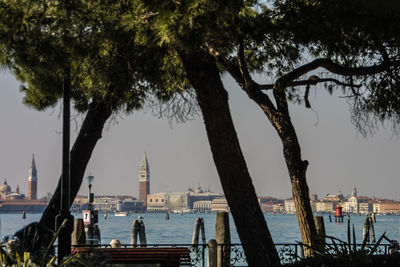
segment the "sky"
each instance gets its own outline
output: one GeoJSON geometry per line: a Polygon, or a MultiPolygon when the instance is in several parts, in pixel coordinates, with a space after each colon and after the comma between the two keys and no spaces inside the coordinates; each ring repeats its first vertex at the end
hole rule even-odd
{"type": "MultiPolygon", "coordinates": [[[[185,123],[171,123],[139,110],[132,114],[119,116],[105,127],[103,134],[96,147],[85,173],[95,177],[92,189],[96,195],[127,195],[138,196],[138,172],[142,156],[145,151],[150,165],[151,179],[150,193],[165,192],[184,192],[190,187],[201,186],[215,192],[222,192],[218,176],[213,161],[201,116],[185,123]]],[[[330,96],[322,87],[313,88],[309,98],[313,109],[307,109],[303,106],[290,105],[292,120],[297,131],[302,151],[302,157],[310,162],[307,174],[307,179],[311,194],[317,194],[321,199],[328,193],[336,193],[340,190],[345,195],[349,194],[355,185],[359,195],[365,195],[400,200],[400,140],[392,132],[389,125],[380,128],[375,134],[364,137],[356,130],[350,120],[349,105],[337,94],[330,96]]],[[[13,191],[18,183],[21,192],[27,194],[29,168],[34,153],[38,174],[38,197],[45,196],[47,192],[54,192],[61,171],[62,125],[59,106],[40,112],[25,106],[22,102],[23,96],[19,91],[19,83],[8,71],[1,71],[0,76],[0,184],[6,179],[13,191]]],[[[248,99],[229,76],[224,76],[223,81],[229,93],[231,111],[244,155],[258,196],[291,197],[291,188],[287,169],[283,158],[281,142],[276,133],[259,108],[248,99]]],[[[76,137],[82,115],[71,124],[71,147],[76,137]]],[[[79,194],[87,194],[87,185],[84,180],[79,194]]]]}

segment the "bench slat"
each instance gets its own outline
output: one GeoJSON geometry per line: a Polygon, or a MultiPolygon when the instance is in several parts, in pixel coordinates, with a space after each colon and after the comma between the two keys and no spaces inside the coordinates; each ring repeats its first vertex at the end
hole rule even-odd
{"type": "Polygon", "coordinates": [[[182,247],[158,248],[87,248],[83,247],[75,249],[75,253],[76,252],[84,254],[89,254],[93,252],[99,251],[109,255],[111,259],[112,263],[159,263],[163,266],[168,267],[185,265],[186,266],[191,266],[190,252],[188,248],[182,247]]]}

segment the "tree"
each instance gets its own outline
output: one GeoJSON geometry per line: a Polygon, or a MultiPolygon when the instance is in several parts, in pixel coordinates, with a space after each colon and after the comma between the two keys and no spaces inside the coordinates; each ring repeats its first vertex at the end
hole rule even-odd
{"type": "MultiPolygon", "coordinates": [[[[222,70],[230,73],[249,97],[259,106],[276,130],[282,141],[285,160],[288,168],[302,239],[304,243],[314,246],[318,243],[310,202],[306,176],[308,161],[302,159],[300,145],[290,115],[288,102],[292,101],[304,103],[309,107],[308,95],[311,86],[324,83],[330,91],[336,86],[343,87],[353,97],[358,97],[368,104],[363,111],[372,111],[371,98],[377,91],[377,86],[372,86],[371,94],[360,94],[365,87],[357,83],[357,79],[370,80],[369,85],[374,85],[378,81],[385,81],[382,76],[392,76],[398,64],[395,57],[389,58],[387,49],[397,50],[398,42],[394,28],[384,29],[384,23],[380,23],[379,28],[387,40],[383,42],[382,37],[373,36],[375,30],[371,30],[371,24],[367,19],[372,11],[374,20],[380,21],[388,12],[373,12],[374,3],[355,1],[347,6],[348,1],[270,1],[265,4],[258,1],[231,1],[222,3],[214,1],[166,2],[148,2],[142,5],[151,10],[156,34],[153,40],[161,46],[166,45],[177,51],[180,56],[189,81],[195,89],[205,122],[215,162],[223,185],[228,178],[222,176],[228,167],[219,162],[227,159],[218,156],[218,143],[211,140],[218,140],[216,126],[208,124],[206,108],[216,111],[218,107],[204,104],[219,99],[223,103],[223,98],[210,98],[212,90],[218,91],[218,83],[214,80],[214,89],[203,80],[213,76],[210,71],[192,65],[202,66],[207,57],[204,52],[214,56],[222,70]],[[255,71],[275,76],[274,82],[267,84],[257,84],[250,74],[255,71]],[[322,67],[334,74],[321,76],[314,71],[322,67]],[[383,61],[377,60],[376,53],[387,58],[383,61]],[[324,56],[308,62],[311,56],[324,56]],[[393,45],[381,46],[387,41],[393,45]],[[305,91],[301,94],[301,87],[305,87],[305,91]],[[358,20],[360,13],[364,20],[358,20]],[[375,43],[373,49],[370,42],[375,43]],[[267,89],[271,94],[264,93],[267,89]],[[367,55],[362,52],[367,49],[367,55]]],[[[387,94],[398,99],[397,93],[393,88],[375,99],[388,99],[387,94]]],[[[229,205],[234,205],[234,200],[229,197],[229,190],[223,186],[229,205]]],[[[389,14],[392,22],[397,20],[396,12],[389,14]]],[[[390,101],[393,108],[399,101],[390,101]]],[[[240,235],[242,242],[246,243],[244,235],[240,235]]],[[[357,108],[363,103],[355,101],[357,108]]],[[[230,113],[227,109],[219,114],[230,113]]],[[[386,82],[379,86],[381,90],[386,82]]],[[[244,244],[247,253],[249,248],[244,244]]],[[[238,232],[241,226],[237,224],[238,232]]],[[[377,110],[377,114],[384,114],[377,110]]]]}
{"type": "MultiPolygon", "coordinates": [[[[355,115],[357,119],[367,116],[371,112],[383,119],[391,116],[398,120],[398,104],[400,99],[394,87],[397,83],[398,69],[397,49],[398,45],[397,35],[391,27],[386,28],[382,22],[383,16],[389,16],[392,23],[398,19],[397,13],[374,8],[355,0],[356,5],[349,5],[347,1],[276,1],[272,7],[265,6],[263,11],[255,15],[254,10],[247,10],[247,16],[240,22],[239,31],[234,35],[236,48],[233,55],[231,51],[208,44],[208,51],[214,55],[224,70],[228,71],[252,101],[258,105],[276,130],[283,144],[283,152],[289,173],[299,226],[303,242],[312,246],[317,246],[318,242],[310,204],[309,192],[306,180],[308,161],[302,160],[300,145],[290,115],[288,101],[304,102],[307,108],[311,107],[308,98],[310,87],[324,82],[332,93],[335,84],[343,88],[349,97],[354,98],[355,115]],[[251,71],[266,71],[275,75],[275,81],[270,84],[258,84],[251,76],[251,71]],[[323,75],[314,73],[319,67],[329,71],[323,75]],[[307,62],[310,54],[321,57],[307,62]],[[377,20],[378,31],[371,26],[377,20]],[[272,91],[272,94],[267,94],[262,91],[272,91]],[[301,94],[301,87],[305,87],[305,91],[301,94]],[[388,90],[387,85],[393,85],[388,90]],[[369,20],[374,18],[374,22],[369,20]]],[[[306,255],[312,252],[306,250],[306,255]]]]}
{"type": "MultiPolygon", "coordinates": [[[[174,67],[168,70],[174,75],[166,74],[173,77],[186,86],[188,84],[194,89],[203,117],[209,142],[224,193],[229,205],[240,238],[245,251],[247,261],[250,266],[280,266],[280,261],[278,255],[259,205],[253,184],[244,159],[230,113],[227,93],[221,81],[220,75],[215,60],[201,47],[204,43],[203,34],[208,34],[202,27],[208,28],[219,27],[218,23],[231,19],[231,15],[239,10],[242,4],[231,1],[226,9],[226,1],[194,1],[186,4],[170,1],[156,2],[147,1],[142,3],[138,1],[138,7],[139,13],[133,13],[135,17],[131,17],[127,20],[134,25],[141,25],[138,35],[143,39],[139,40],[147,45],[163,48],[167,47],[167,52],[160,60],[164,61],[169,60],[174,67]],[[143,14],[153,14],[147,17],[143,14]],[[201,27],[199,22],[204,23],[201,27]]],[[[161,77],[152,81],[162,88],[169,88],[170,83],[161,77]]]]}
{"type": "MultiPolygon", "coordinates": [[[[137,66],[144,66],[155,53],[135,45],[133,41],[134,32],[125,31],[118,22],[126,6],[119,1],[97,2],[77,2],[69,3],[68,12],[58,2],[50,1],[39,2],[26,0],[21,2],[9,1],[2,1],[0,5],[0,64],[11,69],[18,79],[22,82],[21,89],[25,94],[24,103],[40,110],[55,106],[62,93],[63,67],[67,64],[71,67],[72,87],[72,96],[76,111],[87,114],[71,151],[71,204],[79,190],[87,164],[97,142],[101,137],[103,126],[113,113],[120,111],[130,112],[141,107],[146,95],[145,89],[151,91],[151,87],[143,85],[137,66]]],[[[58,213],[60,202],[60,182],[41,219],[41,223],[54,230],[55,217],[58,213]]]]}

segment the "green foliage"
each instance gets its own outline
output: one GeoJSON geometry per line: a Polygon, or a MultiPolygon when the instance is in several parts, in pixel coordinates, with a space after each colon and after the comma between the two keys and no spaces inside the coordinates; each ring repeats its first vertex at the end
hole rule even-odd
{"type": "Polygon", "coordinates": [[[326,236],[326,238],[330,239],[330,244],[326,243],[322,246],[312,247],[306,244],[301,244],[301,245],[311,249],[316,253],[315,257],[301,260],[300,266],[340,266],[338,265],[347,266],[373,266],[373,256],[382,241],[385,237],[385,232],[373,246],[367,246],[367,240],[368,232],[359,248],[356,239],[354,225],[352,227],[352,232],[350,229],[350,220],[348,220],[347,235],[347,242],[331,236],[326,236]]]}
{"type": "Polygon", "coordinates": [[[21,258],[18,247],[18,242],[14,241],[11,244],[11,246],[7,245],[7,252],[0,246],[0,263],[2,266],[21,267],[35,267],[68,266],[91,266],[88,260],[83,259],[81,255],[77,254],[69,255],[63,259],[63,261],[57,265],[55,263],[57,257],[53,255],[54,256],[49,257],[49,253],[61,231],[61,229],[65,227],[66,223],[65,219],[61,226],[56,232],[47,247],[47,249],[43,255],[41,255],[41,259],[39,264],[34,262],[30,252],[24,252],[21,258]]]}

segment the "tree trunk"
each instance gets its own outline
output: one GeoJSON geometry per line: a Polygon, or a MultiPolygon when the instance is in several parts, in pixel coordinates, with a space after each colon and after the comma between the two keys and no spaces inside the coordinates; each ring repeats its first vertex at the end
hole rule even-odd
{"type": "MultiPolygon", "coordinates": [[[[288,169],[291,182],[293,199],[295,203],[296,211],[302,242],[310,246],[318,246],[317,234],[310,202],[308,185],[306,179],[306,173],[308,162],[301,159],[301,150],[295,130],[291,120],[284,90],[273,90],[277,108],[274,107],[268,96],[261,92],[253,82],[244,86],[243,82],[241,85],[251,99],[258,104],[278,133],[283,145],[283,152],[286,163],[288,169]]],[[[305,248],[304,255],[308,256],[312,254],[311,250],[305,248]]]]}
{"type": "Polygon", "coordinates": [[[231,116],[228,101],[228,95],[222,84],[216,64],[213,58],[207,54],[202,52],[194,54],[181,54],[184,67],[186,70],[189,81],[195,89],[197,97],[202,113],[210,146],[223,189],[228,203],[241,241],[244,249],[247,261],[249,266],[280,266],[280,261],[265,220],[260,208],[254,187],[243,156],[231,116]]]}
{"type": "MultiPolygon", "coordinates": [[[[80,188],[86,168],[96,144],[101,137],[104,124],[111,115],[112,111],[110,105],[105,102],[100,102],[98,103],[94,101],[90,105],[89,109],[87,113],[76,140],[70,152],[70,175],[71,179],[70,184],[70,206],[71,206],[80,188]]],[[[61,187],[59,179],[58,185],[49,203],[40,220],[41,223],[51,229],[55,229],[55,217],[58,215],[60,207],[61,187]]]]}
{"type": "MultiPolygon", "coordinates": [[[[309,195],[309,189],[306,180],[306,172],[308,165],[308,161],[301,159],[301,151],[295,130],[289,116],[283,116],[283,121],[277,124],[279,127],[279,132],[283,145],[283,151],[291,182],[293,199],[295,204],[297,217],[302,240],[302,242],[312,247],[317,247],[319,244],[317,237],[317,233],[314,221],[309,195]]],[[[304,248],[304,256],[309,256],[313,254],[310,249],[304,248]]]]}

